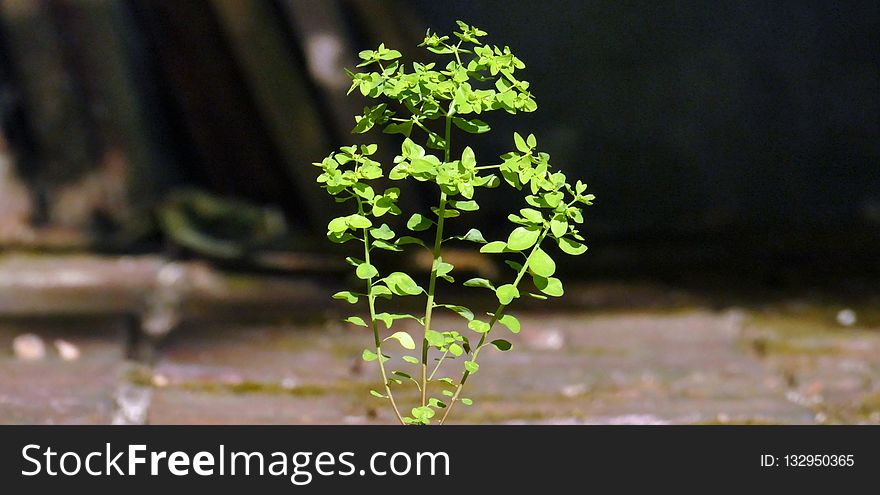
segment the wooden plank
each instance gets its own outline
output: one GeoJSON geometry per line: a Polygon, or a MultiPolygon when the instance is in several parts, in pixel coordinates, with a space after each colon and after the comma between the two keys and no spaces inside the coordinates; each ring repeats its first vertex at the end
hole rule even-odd
{"type": "Polygon", "coordinates": [[[266,122],[266,129],[273,143],[277,146],[286,165],[296,179],[300,202],[316,229],[322,229],[332,217],[333,209],[328,207],[328,199],[315,182],[318,170],[310,164],[317,161],[330,152],[330,144],[318,109],[309,90],[307,76],[293,58],[293,51],[268,3],[262,2],[243,2],[235,0],[211,0],[235,59],[242,69],[243,77],[252,94],[259,113],[266,122]]]}
{"type": "Polygon", "coordinates": [[[0,19],[11,61],[14,67],[14,76],[22,98],[23,107],[36,149],[34,160],[27,164],[38,168],[29,175],[35,178],[36,193],[44,199],[40,209],[48,211],[48,221],[79,227],[86,226],[91,219],[91,208],[85,195],[73,202],[77,192],[88,185],[87,174],[95,169],[93,138],[88,134],[89,122],[77,81],[69,70],[64,59],[63,41],[56,27],[52,3],[47,1],[9,0],[0,2],[0,19]]]}

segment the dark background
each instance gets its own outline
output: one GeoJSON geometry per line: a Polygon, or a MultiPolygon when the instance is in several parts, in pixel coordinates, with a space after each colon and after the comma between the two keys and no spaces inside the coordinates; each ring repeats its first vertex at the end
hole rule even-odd
{"type": "MultiPolygon", "coordinates": [[[[292,228],[287,248],[319,251],[330,202],[314,184],[311,164],[336,146],[359,140],[347,132],[363,102],[317,76],[312,66],[322,52],[309,49],[316,34],[329,33],[341,43],[335,64],[350,66],[356,52],[384,41],[410,57],[422,55],[416,45],[427,26],[449,33],[459,17],[488,31],[490,43],[507,44],[528,65],[524,74],[539,102],[536,114],[489,116],[494,133],[474,139],[479,159],[490,160],[510,147],[511,131],[534,132],[555,163],[572,177],[583,178],[598,197],[585,227],[593,252],[576,267],[583,271],[668,278],[711,273],[780,284],[880,274],[880,81],[880,6],[875,2],[781,2],[447,1],[443,2],[305,1],[57,1],[4,1],[0,31],[0,71],[6,147],[28,192],[24,223],[40,231],[60,226],[83,235],[89,245],[111,250],[156,249],[170,233],[152,226],[155,208],[182,185],[281,209],[292,228]],[[57,213],[77,210],[61,200],[69,189],[86,203],[80,216],[57,213]],[[97,180],[101,193],[89,195],[97,180]],[[114,197],[114,180],[123,184],[114,197]]],[[[486,202],[481,220],[497,226],[511,205],[497,195],[486,202]]],[[[394,138],[366,136],[393,150],[394,138]]]]}

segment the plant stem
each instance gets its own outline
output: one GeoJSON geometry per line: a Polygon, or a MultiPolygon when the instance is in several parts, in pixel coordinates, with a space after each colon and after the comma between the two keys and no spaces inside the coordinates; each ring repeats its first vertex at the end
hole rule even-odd
{"type": "MultiPolygon", "coordinates": [[[[445,219],[445,211],[447,203],[447,194],[441,191],[437,214],[438,218],[432,253],[433,261],[428,290],[424,321],[424,330],[421,361],[421,405],[425,406],[427,402],[427,389],[428,377],[427,372],[429,348],[427,334],[431,327],[431,322],[434,305],[437,275],[438,265],[437,261],[440,257],[445,219]]],[[[450,157],[451,135],[451,116],[447,114],[445,125],[445,132],[444,161],[448,162],[450,157]]]]}
{"type": "Polygon", "coordinates": [[[449,352],[448,347],[447,349],[438,361],[428,378],[429,381],[433,379],[433,378],[436,373],[449,352]]]}
{"type": "MultiPolygon", "coordinates": [[[[479,352],[484,345],[488,335],[491,331],[494,325],[500,318],[508,305],[504,304],[500,304],[494,313],[492,318],[489,323],[489,329],[481,335],[479,342],[475,348],[470,361],[476,362],[479,352]]],[[[540,246],[546,235],[549,229],[549,225],[544,228],[522,267],[519,271],[512,285],[516,288],[528,269],[530,259],[540,246]]],[[[454,393],[439,422],[442,426],[451,410],[457,400],[464,385],[470,373],[468,370],[464,370],[462,377],[457,385],[454,393]]]]}
{"type": "Polygon", "coordinates": [[[436,288],[437,272],[437,261],[440,257],[446,202],[446,194],[441,192],[438,213],[439,216],[436,229],[435,239],[432,251],[433,263],[427,292],[428,294],[426,305],[424,321],[424,332],[422,350],[422,361],[421,378],[422,382],[421,399],[421,406],[426,405],[427,391],[427,373],[428,351],[429,347],[427,337],[427,333],[431,328],[431,322],[436,288]]]}
{"type": "MultiPolygon", "coordinates": [[[[391,405],[399,422],[403,425],[406,425],[396,403],[389,385],[383,359],[383,355],[381,349],[381,340],[378,327],[378,320],[376,319],[375,302],[375,297],[372,293],[371,289],[373,285],[373,277],[367,278],[367,296],[371,326],[373,331],[375,343],[377,359],[379,366],[381,378],[391,405]]],[[[370,253],[369,232],[368,228],[364,228],[364,249],[365,263],[370,264],[370,253]]],[[[361,199],[355,195],[357,199],[358,203],[359,214],[363,215],[363,205],[361,199]]]]}

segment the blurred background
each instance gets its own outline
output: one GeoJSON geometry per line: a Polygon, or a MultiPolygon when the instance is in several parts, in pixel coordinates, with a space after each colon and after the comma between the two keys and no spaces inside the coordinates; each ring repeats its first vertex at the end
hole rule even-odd
{"type": "MultiPolygon", "coordinates": [[[[512,131],[531,132],[570,178],[582,178],[599,200],[585,213],[589,254],[566,260],[567,294],[561,301],[523,306],[524,330],[507,356],[490,356],[474,383],[475,406],[457,411],[461,422],[642,423],[880,423],[880,6],[875,2],[629,2],[554,0],[545,2],[324,0],[2,0],[0,15],[0,423],[64,423],[389,422],[388,410],[365,394],[377,379],[373,369],[356,361],[369,336],[336,323],[345,309],[327,297],[349,283],[341,249],[323,238],[336,207],[315,182],[315,162],[340,145],[376,141],[386,161],[399,146],[398,136],[349,133],[366,101],[345,94],[358,52],[384,42],[411,60],[423,57],[419,44],[427,27],[448,34],[460,18],[489,32],[489,42],[509,46],[523,61],[540,109],[532,114],[486,116],[494,132],[471,141],[479,160],[493,160],[510,148],[512,131]]],[[[512,199],[494,190],[474,217],[488,238],[505,236],[512,199]]],[[[457,270],[491,274],[499,268],[478,255],[458,252],[457,270]]],[[[428,208],[423,191],[411,188],[403,193],[410,208],[428,208]]],[[[425,260],[405,256],[404,268],[426,272],[425,260]]]]}

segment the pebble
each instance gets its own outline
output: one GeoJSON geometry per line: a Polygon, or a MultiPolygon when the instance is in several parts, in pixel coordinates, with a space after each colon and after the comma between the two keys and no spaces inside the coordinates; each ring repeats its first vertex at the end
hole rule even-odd
{"type": "Polygon", "coordinates": [[[61,359],[65,361],[74,361],[79,359],[81,353],[78,347],[74,344],[68,341],[60,339],[54,340],[54,345],[61,359]]]}
{"type": "Polygon", "coordinates": [[[158,374],[154,374],[151,381],[152,381],[153,386],[160,388],[165,387],[169,385],[170,381],[165,375],[156,373],[158,374]]]}
{"type": "Polygon", "coordinates": [[[530,344],[534,349],[559,351],[565,344],[565,338],[563,334],[560,330],[554,328],[533,332],[530,344]]]}
{"type": "Polygon", "coordinates": [[[562,387],[561,390],[562,395],[567,398],[573,398],[584,394],[588,392],[588,387],[584,384],[570,384],[562,387]]]}
{"type": "Polygon", "coordinates": [[[43,359],[46,354],[45,344],[42,338],[34,334],[22,334],[14,338],[12,345],[15,356],[19,359],[25,361],[35,361],[43,359]]]}
{"type": "Polygon", "coordinates": [[[836,318],[837,322],[841,325],[847,327],[852,326],[857,323],[857,316],[855,312],[851,309],[846,308],[842,310],[837,313],[836,318]]]}

